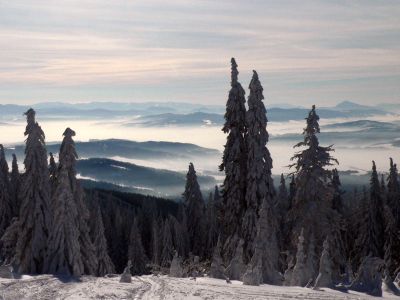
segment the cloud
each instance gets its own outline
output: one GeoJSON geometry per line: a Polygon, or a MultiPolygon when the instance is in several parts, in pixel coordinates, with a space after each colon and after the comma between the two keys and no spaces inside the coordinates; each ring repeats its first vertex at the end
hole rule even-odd
{"type": "Polygon", "coordinates": [[[191,1],[175,0],[169,1],[83,0],[79,1],[31,0],[16,0],[0,2],[0,103],[12,99],[29,102],[35,97],[42,97],[46,100],[99,100],[110,97],[130,101],[138,97],[142,100],[177,100],[211,102],[225,98],[229,80],[229,58],[234,55],[238,60],[241,79],[246,87],[252,69],[257,69],[275,103],[284,98],[286,102],[297,103],[318,97],[335,102],[351,96],[368,103],[379,101],[396,101],[397,90],[392,83],[400,76],[400,26],[398,19],[400,4],[396,1],[346,0],[330,1],[315,0],[303,2],[293,0],[271,1],[252,0],[248,1],[191,1]],[[380,83],[375,93],[370,92],[371,78],[380,83]],[[331,89],[334,85],[338,94],[331,89]],[[324,98],[324,91],[330,96],[324,98]]]}

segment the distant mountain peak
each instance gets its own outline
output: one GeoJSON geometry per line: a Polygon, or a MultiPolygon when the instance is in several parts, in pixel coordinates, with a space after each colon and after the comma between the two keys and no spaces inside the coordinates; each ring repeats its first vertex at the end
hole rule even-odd
{"type": "Polygon", "coordinates": [[[371,107],[364,105],[359,104],[348,100],[344,100],[336,105],[335,108],[340,109],[356,109],[371,108],[371,107]]]}

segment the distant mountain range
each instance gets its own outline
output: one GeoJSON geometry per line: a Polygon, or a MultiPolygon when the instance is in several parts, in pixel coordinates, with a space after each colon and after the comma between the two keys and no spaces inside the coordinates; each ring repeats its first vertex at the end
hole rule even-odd
{"type": "MultiPolygon", "coordinates": [[[[345,122],[326,125],[321,127],[322,134],[319,135],[319,141],[323,144],[334,144],[335,146],[348,147],[353,147],[362,145],[364,147],[378,147],[384,145],[390,144],[393,146],[399,147],[400,129],[400,123],[395,123],[383,122],[368,120],[356,120],[358,121],[345,122]]],[[[271,137],[271,141],[278,142],[291,142],[301,139],[300,133],[298,134],[294,134],[290,133],[271,137]]]]}
{"type": "Polygon", "coordinates": [[[396,124],[387,122],[374,121],[370,120],[358,120],[356,121],[346,122],[331,124],[323,126],[323,128],[328,129],[352,129],[353,131],[357,130],[380,131],[392,131],[399,132],[400,128],[400,126],[396,124]]]}
{"type": "MultiPolygon", "coordinates": [[[[206,105],[187,103],[177,103],[173,102],[159,103],[129,103],[97,102],[72,104],[55,102],[57,103],[41,103],[32,105],[40,115],[41,119],[99,119],[128,118],[132,120],[125,123],[128,125],[159,126],[182,125],[221,125],[223,121],[223,116],[225,109],[225,105],[206,105]]],[[[396,113],[400,111],[400,105],[396,104],[386,104],[379,107],[362,105],[349,101],[344,101],[333,107],[318,107],[318,114],[323,118],[366,117],[374,115],[383,115],[396,113]]],[[[305,118],[310,108],[292,106],[287,104],[277,105],[269,105],[266,102],[269,121],[284,122],[290,120],[301,120],[305,118]]],[[[14,120],[23,119],[22,115],[30,106],[26,106],[9,104],[7,105],[0,105],[0,120],[14,120]]]]}
{"type": "MultiPolygon", "coordinates": [[[[186,126],[221,126],[225,122],[222,114],[195,112],[196,113],[184,114],[179,114],[169,113],[154,115],[140,116],[131,121],[124,124],[126,126],[139,126],[153,127],[177,125],[186,126]]],[[[387,115],[388,112],[371,107],[354,104],[350,102],[344,102],[332,108],[319,108],[318,113],[320,117],[325,119],[342,118],[362,118],[379,115],[387,115]]],[[[278,108],[274,107],[267,110],[267,116],[269,121],[276,122],[284,122],[292,120],[304,120],[309,112],[309,108],[278,108]]]]}
{"type": "Polygon", "coordinates": [[[195,112],[197,113],[183,114],[177,114],[169,113],[156,115],[144,116],[139,117],[132,121],[124,124],[126,126],[144,126],[148,127],[167,126],[175,125],[192,126],[196,125],[209,126],[213,126],[217,125],[219,126],[223,123],[224,119],[222,114],[207,113],[201,112],[195,112]]]}
{"type": "MultiPolygon", "coordinates": [[[[193,144],[172,142],[155,142],[157,141],[139,142],[126,140],[112,139],[106,140],[92,140],[88,142],[76,142],[76,148],[80,157],[86,158],[95,157],[104,158],[121,157],[131,159],[152,159],[156,158],[161,159],[180,159],[185,160],[189,163],[191,159],[198,158],[207,158],[221,155],[219,151],[214,149],[204,148],[193,144]]],[[[7,156],[11,156],[14,152],[21,159],[24,155],[25,146],[21,144],[13,147],[5,149],[7,156]]],[[[49,144],[47,147],[48,152],[51,152],[57,154],[61,144],[49,144]]]]}
{"type": "MultiPolygon", "coordinates": [[[[166,170],[150,168],[137,165],[104,158],[91,158],[78,161],[77,166],[78,177],[85,180],[97,181],[111,184],[126,188],[132,191],[144,194],[175,198],[180,196],[183,192],[185,187],[186,177],[186,173],[177,172],[166,170]]],[[[203,191],[208,191],[213,189],[216,184],[214,177],[198,175],[198,181],[203,191]]]]}

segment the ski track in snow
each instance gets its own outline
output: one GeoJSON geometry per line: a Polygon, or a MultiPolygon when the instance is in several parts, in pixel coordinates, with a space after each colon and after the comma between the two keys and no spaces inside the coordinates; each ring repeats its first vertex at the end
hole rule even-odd
{"type": "MultiPolygon", "coordinates": [[[[238,300],[251,299],[258,300],[311,299],[351,300],[356,299],[382,299],[354,292],[345,293],[328,289],[320,291],[316,291],[306,288],[263,285],[258,287],[252,286],[246,286],[236,280],[229,284],[222,280],[207,278],[199,278],[195,281],[188,278],[172,278],[165,276],[148,276],[132,277],[132,283],[119,283],[119,277],[109,278],[98,278],[84,275],[79,281],[63,281],[53,276],[48,275],[32,276],[24,276],[21,280],[7,279],[0,279],[0,300],[51,300],[66,299],[71,300],[102,299],[163,300],[181,300],[185,299],[196,300],[238,300]]],[[[400,299],[389,294],[384,294],[384,299],[400,299]]]]}

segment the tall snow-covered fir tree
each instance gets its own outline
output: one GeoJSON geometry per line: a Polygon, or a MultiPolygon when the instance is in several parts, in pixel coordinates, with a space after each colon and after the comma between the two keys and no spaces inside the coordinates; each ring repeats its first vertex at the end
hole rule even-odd
{"type": "Polygon", "coordinates": [[[336,168],[332,170],[332,180],[331,184],[333,188],[334,193],[333,197],[332,208],[339,212],[339,213],[343,213],[343,201],[342,196],[344,192],[342,191],[341,187],[341,183],[340,179],[339,174],[336,168]]]}
{"type": "Polygon", "coordinates": [[[277,234],[279,230],[277,221],[274,215],[274,210],[271,201],[272,200],[265,196],[261,207],[257,224],[255,241],[254,242],[254,251],[253,256],[249,264],[248,268],[253,269],[257,268],[257,264],[262,263],[258,266],[261,268],[262,282],[270,284],[282,284],[282,277],[279,273],[279,260],[280,252],[277,238],[277,234]]]}
{"type": "Polygon", "coordinates": [[[51,191],[52,195],[55,191],[57,186],[57,178],[58,168],[54,158],[53,153],[50,152],[49,155],[50,156],[49,163],[50,182],[51,191]]]}
{"type": "Polygon", "coordinates": [[[296,252],[296,262],[294,266],[293,271],[290,278],[286,279],[291,281],[289,285],[299,286],[303,286],[304,287],[308,282],[310,278],[309,277],[309,270],[307,270],[306,261],[306,255],[304,247],[305,245],[304,230],[302,229],[298,238],[298,240],[296,252]]]}
{"type": "Polygon", "coordinates": [[[160,266],[165,268],[169,268],[174,255],[173,241],[172,236],[171,228],[169,219],[167,218],[164,222],[162,240],[162,249],[160,259],[160,266]]]}
{"type": "MultiPolygon", "coordinates": [[[[107,241],[105,236],[105,232],[103,218],[100,207],[98,203],[95,204],[95,211],[94,220],[91,232],[92,237],[95,248],[95,253],[97,260],[97,264],[94,276],[104,276],[107,274],[111,274],[115,272],[115,268],[113,263],[108,253],[108,248],[107,241]]],[[[98,201],[98,197],[96,195],[94,199],[98,201]]]]}
{"type": "Polygon", "coordinates": [[[331,173],[327,168],[338,162],[329,153],[333,151],[332,146],[325,147],[320,146],[317,136],[320,132],[319,119],[314,106],[306,119],[307,125],[303,132],[304,137],[303,141],[294,146],[306,148],[301,151],[297,152],[291,160],[296,161],[290,166],[295,168],[294,173],[296,177],[296,193],[294,197],[291,209],[288,215],[288,221],[291,226],[291,236],[288,241],[291,245],[293,251],[299,234],[302,228],[306,229],[304,238],[308,241],[310,233],[314,236],[317,248],[321,248],[324,238],[329,235],[333,226],[339,226],[333,216],[332,202],[333,196],[333,190],[328,181],[331,173]]]}
{"type": "MultiPolygon", "coordinates": [[[[244,259],[246,263],[250,261],[254,251],[254,241],[257,231],[257,222],[261,205],[266,201],[272,206],[272,202],[275,195],[275,191],[271,174],[272,164],[272,159],[269,151],[267,147],[269,136],[266,129],[267,123],[266,110],[263,101],[263,88],[259,80],[257,72],[253,70],[253,76],[249,86],[250,92],[248,99],[248,110],[246,113],[246,123],[247,131],[245,135],[245,141],[247,148],[247,167],[246,190],[245,198],[246,202],[246,208],[243,219],[241,236],[244,241],[244,259]]],[[[274,214],[272,214],[266,217],[274,217],[274,214]]]]}
{"type": "Polygon", "coordinates": [[[296,194],[296,183],[294,174],[292,174],[291,179],[289,186],[289,198],[290,208],[292,204],[295,196],[296,194]]]}
{"type": "Polygon", "coordinates": [[[76,177],[76,161],[78,156],[75,147],[75,143],[73,140],[73,136],[75,136],[75,132],[68,127],[63,134],[64,138],[60,147],[59,160],[59,169],[65,168],[67,172],[70,188],[71,188],[76,205],[79,212],[78,222],[79,234],[79,239],[80,249],[84,265],[84,274],[96,274],[97,264],[97,259],[95,253],[95,249],[90,237],[90,232],[88,224],[89,216],[90,216],[87,208],[84,202],[84,193],[76,177]]]}
{"type": "Polygon", "coordinates": [[[280,183],[276,201],[276,204],[279,214],[282,215],[289,211],[290,207],[290,201],[285,179],[284,175],[282,174],[281,173],[280,183]]]}
{"type": "Polygon", "coordinates": [[[389,175],[387,179],[387,203],[392,212],[393,215],[396,221],[396,225],[399,229],[400,227],[400,187],[399,176],[397,168],[397,165],[394,163],[392,158],[390,158],[390,166],[389,175]]]}
{"type": "Polygon", "coordinates": [[[155,219],[152,224],[152,263],[157,266],[160,266],[161,262],[161,248],[163,235],[157,220],[155,219]]]}
{"type": "Polygon", "coordinates": [[[334,281],[336,282],[340,281],[341,274],[347,263],[345,257],[348,252],[348,247],[345,242],[348,236],[348,225],[345,221],[344,214],[344,202],[343,197],[344,191],[342,190],[341,183],[338,171],[336,168],[332,170],[332,174],[331,186],[333,190],[332,209],[331,218],[333,221],[334,226],[331,227],[331,231],[329,235],[329,244],[336,246],[330,248],[330,259],[332,260],[331,275],[334,281]]]}
{"type": "Polygon", "coordinates": [[[215,200],[215,198],[212,193],[210,193],[206,208],[207,225],[206,234],[207,232],[206,239],[206,245],[205,250],[206,248],[207,257],[211,258],[213,254],[215,246],[217,245],[219,233],[218,220],[218,211],[217,204],[215,200]]]}
{"type": "Polygon", "coordinates": [[[381,179],[380,184],[381,192],[383,197],[386,198],[386,185],[385,178],[384,174],[381,174],[381,179]]]}
{"type": "Polygon", "coordinates": [[[323,245],[323,249],[319,263],[319,273],[314,287],[316,288],[325,287],[331,288],[335,286],[334,285],[332,275],[332,262],[330,256],[330,247],[328,238],[324,241],[323,245]]]}
{"type": "Polygon", "coordinates": [[[187,220],[187,225],[189,237],[190,245],[190,250],[194,255],[203,256],[205,251],[204,247],[206,237],[205,210],[205,205],[197,178],[196,172],[192,163],[190,163],[188,172],[186,178],[186,183],[185,190],[183,196],[184,204],[186,208],[187,220]]]}
{"type": "Polygon", "coordinates": [[[133,223],[130,235],[130,241],[128,251],[128,259],[132,262],[131,273],[133,275],[142,275],[146,273],[146,264],[148,260],[145,253],[142,242],[142,237],[139,231],[137,219],[135,219],[133,223]]]}
{"type": "Polygon", "coordinates": [[[8,164],[5,157],[5,152],[4,148],[2,144],[0,144],[0,171],[2,175],[6,180],[8,183],[9,179],[9,173],[8,175],[9,169],[8,164]]]}
{"type": "MultiPolygon", "coordinates": [[[[277,218],[278,226],[278,231],[277,233],[279,249],[285,249],[286,245],[285,244],[287,240],[290,233],[289,230],[290,226],[287,222],[287,215],[291,207],[291,199],[287,189],[286,184],[285,178],[283,174],[281,176],[280,183],[277,196],[275,202],[275,210],[277,218]]],[[[286,267],[288,257],[285,257],[286,252],[280,251],[281,255],[280,260],[281,269],[285,269],[286,267]]]]}
{"type": "Polygon", "coordinates": [[[11,199],[11,203],[13,214],[14,216],[18,216],[20,207],[20,199],[19,194],[21,182],[21,174],[19,173],[19,169],[16,155],[14,154],[11,156],[13,157],[12,164],[12,168],[10,176],[10,186],[11,194],[10,192],[11,199]]]}
{"type": "Polygon", "coordinates": [[[222,241],[222,255],[225,261],[229,261],[233,257],[238,241],[235,237],[239,236],[243,216],[246,206],[245,194],[246,176],[246,149],[244,136],[246,131],[246,121],[245,92],[238,80],[238,65],[233,57],[231,60],[231,88],[226,106],[225,123],[222,129],[224,133],[228,135],[223,155],[223,160],[220,166],[220,171],[225,171],[225,177],[223,185],[223,210],[222,233],[221,237],[222,241]]]}
{"type": "Polygon", "coordinates": [[[218,232],[220,235],[221,231],[222,224],[223,218],[223,201],[218,185],[215,186],[213,197],[214,195],[214,203],[216,211],[215,210],[217,221],[218,232]]]}
{"type": "Polygon", "coordinates": [[[307,242],[306,267],[306,273],[308,277],[308,279],[314,281],[318,274],[318,259],[317,250],[315,242],[315,239],[312,232],[311,233],[307,242]]]}
{"type": "Polygon", "coordinates": [[[386,271],[386,275],[389,276],[393,280],[396,276],[396,270],[398,273],[400,266],[400,255],[399,251],[400,247],[400,234],[398,229],[396,226],[396,221],[389,207],[386,205],[384,206],[385,226],[385,234],[384,239],[385,237],[384,250],[384,259],[386,271]]]}
{"type": "Polygon", "coordinates": [[[10,183],[9,181],[8,166],[5,156],[3,145],[0,144],[0,238],[4,233],[5,231],[10,224],[13,213],[12,209],[10,183]]]}
{"type": "Polygon", "coordinates": [[[35,274],[43,272],[43,268],[47,263],[46,251],[51,217],[49,208],[50,198],[50,194],[49,175],[47,163],[47,155],[45,143],[45,136],[41,128],[35,119],[35,110],[29,109],[25,114],[27,117],[27,124],[25,132],[26,139],[25,158],[24,162],[25,168],[25,172],[22,182],[20,192],[21,205],[19,214],[18,229],[18,239],[16,245],[14,258],[12,259],[17,267],[17,272],[22,273],[35,274]]]}
{"type": "Polygon", "coordinates": [[[359,232],[355,245],[355,263],[357,267],[364,258],[368,256],[383,258],[384,256],[384,216],[384,205],[380,190],[380,183],[375,163],[373,160],[372,172],[370,182],[370,189],[368,202],[364,206],[364,215],[360,225],[359,232]]]}
{"type": "Polygon", "coordinates": [[[183,259],[187,257],[190,251],[189,235],[187,225],[187,218],[186,211],[185,207],[183,203],[179,203],[178,214],[178,220],[177,218],[174,227],[175,235],[174,239],[175,239],[174,243],[179,256],[183,259]]]}
{"type": "Polygon", "coordinates": [[[79,233],[78,222],[79,214],[77,208],[69,182],[68,173],[66,167],[62,166],[58,172],[57,181],[57,185],[52,198],[52,205],[53,215],[48,242],[48,263],[44,268],[44,273],[80,276],[84,272],[82,259],[79,242],[79,233]]]}

